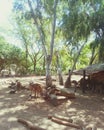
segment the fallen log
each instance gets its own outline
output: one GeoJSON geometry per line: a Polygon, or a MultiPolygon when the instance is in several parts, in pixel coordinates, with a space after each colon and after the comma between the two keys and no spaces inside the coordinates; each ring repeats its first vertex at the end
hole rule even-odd
{"type": "Polygon", "coordinates": [[[89,127],[84,130],[93,130],[92,127],[89,127]]]}
{"type": "MultiPolygon", "coordinates": [[[[41,78],[38,80],[46,80],[46,78],[41,78]]],[[[57,80],[52,78],[52,81],[56,81],[57,80]]]]}
{"type": "Polygon", "coordinates": [[[75,98],[75,94],[73,93],[68,93],[62,92],[60,93],[56,93],[57,96],[63,96],[69,98],[75,98]]]}
{"type": "Polygon", "coordinates": [[[63,121],[54,117],[52,117],[51,119],[50,117],[51,121],[52,121],[59,124],[71,127],[79,129],[82,129],[82,127],[76,124],[71,123],[66,121],[63,121]]]}
{"type": "Polygon", "coordinates": [[[70,119],[64,117],[58,116],[54,116],[54,118],[56,118],[60,120],[66,121],[72,123],[73,121],[74,120],[70,119]]]}
{"type": "Polygon", "coordinates": [[[48,119],[52,119],[52,117],[60,120],[72,123],[73,121],[73,120],[66,117],[59,116],[53,115],[55,116],[50,115],[49,114],[48,119]]]}
{"type": "Polygon", "coordinates": [[[18,118],[17,121],[21,123],[27,127],[31,130],[47,130],[43,128],[41,128],[39,127],[34,125],[29,121],[22,119],[18,118]]]}
{"type": "Polygon", "coordinates": [[[12,89],[8,92],[11,94],[15,94],[16,92],[16,90],[14,89],[12,89]]]}
{"type": "Polygon", "coordinates": [[[64,88],[59,90],[60,92],[56,93],[57,96],[63,96],[69,98],[75,98],[75,93],[71,92],[70,91],[68,88],[64,88]]]}
{"type": "Polygon", "coordinates": [[[96,130],[98,129],[94,126],[90,127],[86,127],[85,129],[82,130],[96,130]]]}

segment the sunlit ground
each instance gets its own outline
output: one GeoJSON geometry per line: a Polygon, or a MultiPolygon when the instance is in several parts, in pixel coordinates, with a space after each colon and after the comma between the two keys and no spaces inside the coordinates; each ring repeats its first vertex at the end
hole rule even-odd
{"type": "MultiPolygon", "coordinates": [[[[78,90],[76,94],[76,98],[75,99],[67,100],[60,100],[59,99],[60,103],[57,107],[51,106],[53,105],[48,102],[44,101],[45,100],[41,98],[28,100],[30,92],[28,91],[30,90],[20,90],[22,91],[15,93],[17,94],[9,94],[9,90],[10,90],[8,87],[9,82],[16,79],[7,78],[4,78],[0,79],[0,130],[27,130],[25,126],[17,122],[18,117],[19,118],[22,118],[32,122],[35,125],[46,129],[47,130],[55,130],[75,130],[77,129],[55,123],[48,119],[48,116],[49,114],[54,115],[59,115],[64,117],[68,117],[69,119],[73,119],[73,123],[77,124],[84,127],[89,126],[93,127],[97,127],[97,130],[104,130],[104,101],[101,100],[103,96],[102,95],[90,94],[82,95],[82,93],[78,90]]],[[[20,81],[27,86],[30,80],[34,80],[35,82],[39,82],[44,85],[44,81],[43,80],[39,80],[39,77],[29,77],[31,78],[26,77],[24,78],[20,78],[20,81]]],[[[57,82],[54,83],[57,84],[57,82]]]]}

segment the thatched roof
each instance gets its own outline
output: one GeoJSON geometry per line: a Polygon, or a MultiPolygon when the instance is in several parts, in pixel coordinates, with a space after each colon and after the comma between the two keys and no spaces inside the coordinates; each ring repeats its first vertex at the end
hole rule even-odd
{"type": "Polygon", "coordinates": [[[104,71],[104,63],[100,64],[94,64],[85,68],[78,70],[73,71],[73,73],[79,75],[83,75],[83,70],[87,71],[86,72],[86,75],[91,75],[91,74],[99,72],[104,71]]]}

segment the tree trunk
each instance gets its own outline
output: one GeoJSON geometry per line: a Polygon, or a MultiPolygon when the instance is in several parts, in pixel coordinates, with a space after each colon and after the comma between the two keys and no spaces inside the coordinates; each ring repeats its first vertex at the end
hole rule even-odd
{"type": "Polygon", "coordinates": [[[92,51],[92,55],[90,60],[89,65],[92,65],[93,61],[94,61],[97,55],[97,52],[95,55],[95,48],[93,48],[92,51]]]}
{"type": "Polygon", "coordinates": [[[63,85],[63,78],[61,73],[58,74],[59,78],[59,84],[62,85],[63,85]]]}
{"type": "Polygon", "coordinates": [[[40,39],[42,44],[43,51],[45,55],[46,57],[47,55],[47,53],[45,45],[45,37],[44,37],[42,28],[39,24],[37,20],[37,18],[34,12],[34,9],[33,8],[30,0],[28,0],[28,4],[30,8],[34,22],[36,26],[37,30],[39,34],[40,39]]]}
{"type": "Polygon", "coordinates": [[[41,40],[44,53],[46,60],[46,87],[50,86],[48,87],[52,86],[52,82],[51,73],[49,72],[51,72],[50,68],[53,54],[54,40],[55,31],[56,19],[56,9],[58,1],[59,0],[55,0],[54,3],[54,5],[53,10],[54,8],[53,15],[52,30],[51,40],[50,45],[50,53],[48,56],[47,51],[45,45],[45,39],[42,28],[39,24],[37,20],[37,18],[34,12],[34,9],[33,8],[30,0],[28,0],[28,4],[30,8],[33,18],[35,24],[37,28],[40,38],[40,40],[41,40]]]}
{"type": "Polygon", "coordinates": [[[51,64],[51,56],[49,54],[46,59],[46,87],[51,87],[52,85],[52,81],[50,68],[51,64]]]}
{"type": "Polygon", "coordinates": [[[42,66],[43,70],[45,70],[45,64],[46,60],[45,62],[45,57],[44,55],[43,62],[43,68],[42,66]]]}
{"type": "Polygon", "coordinates": [[[26,43],[25,47],[26,45],[26,74],[28,70],[28,48],[26,43]]]}
{"type": "Polygon", "coordinates": [[[86,86],[85,82],[86,72],[87,71],[83,70],[83,75],[82,88],[82,92],[85,93],[86,86]]]}
{"type": "Polygon", "coordinates": [[[72,70],[69,70],[68,76],[64,86],[65,88],[69,88],[71,85],[71,76],[70,71],[72,70]]]}
{"type": "Polygon", "coordinates": [[[52,86],[52,80],[50,72],[51,72],[50,68],[52,60],[53,54],[54,41],[55,33],[56,19],[56,9],[58,0],[55,0],[54,3],[54,5],[53,9],[54,7],[53,17],[52,28],[52,32],[50,46],[50,56],[49,54],[46,58],[47,62],[46,60],[46,86],[48,87],[52,86]]]}
{"type": "Polygon", "coordinates": [[[34,73],[36,70],[36,59],[34,57],[34,73]]]}
{"type": "Polygon", "coordinates": [[[62,85],[63,85],[63,80],[61,68],[59,60],[59,55],[57,50],[56,55],[57,66],[57,70],[59,78],[59,84],[62,85]]]}
{"type": "Polygon", "coordinates": [[[80,55],[80,53],[82,50],[87,41],[87,38],[86,40],[81,47],[76,57],[72,68],[71,71],[69,69],[69,73],[68,78],[67,78],[64,86],[67,88],[69,88],[71,85],[71,76],[73,72],[73,70],[74,70],[78,59],[80,55]]]}

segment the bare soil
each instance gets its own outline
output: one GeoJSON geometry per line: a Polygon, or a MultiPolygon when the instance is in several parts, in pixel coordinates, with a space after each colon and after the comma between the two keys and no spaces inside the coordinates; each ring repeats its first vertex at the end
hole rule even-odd
{"type": "MultiPolygon", "coordinates": [[[[40,83],[45,86],[45,80],[41,80],[39,79],[43,79],[46,77],[35,76],[31,76],[33,77],[10,78],[1,78],[0,81],[0,130],[28,130],[27,128],[18,122],[17,121],[18,118],[21,118],[30,121],[35,125],[45,129],[48,130],[77,130],[74,128],[57,124],[53,122],[47,118],[50,114],[54,115],[58,115],[72,119],[73,119],[74,123],[80,125],[84,127],[88,126],[92,126],[96,127],[97,130],[104,130],[104,102],[102,99],[104,95],[90,93],[88,92],[85,94],[81,94],[83,93],[79,90],[75,93],[77,98],[73,99],[65,100],[60,101],[59,105],[55,107],[53,105],[41,98],[29,100],[28,99],[30,92],[29,90],[22,90],[14,94],[9,94],[10,88],[8,88],[9,84],[11,81],[15,81],[17,78],[24,85],[28,87],[29,82],[32,81],[40,83]]],[[[81,77],[74,76],[73,75],[73,79],[77,80],[81,77]]],[[[54,81],[55,84],[59,87],[63,87],[64,86],[60,86],[57,84],[59,83],[54,81]]],[[[74,92],[73,88],[70,90],[74,92]]],[[[57,79],[57,76],[53,78],[57,79]]],[[[64,81],[67,78],[65,77],[64,81]]]]}

